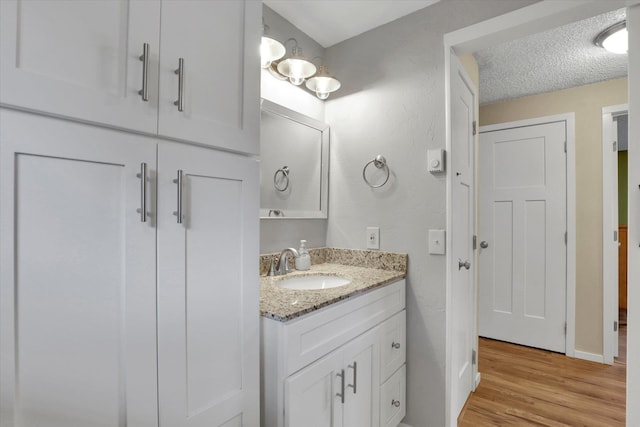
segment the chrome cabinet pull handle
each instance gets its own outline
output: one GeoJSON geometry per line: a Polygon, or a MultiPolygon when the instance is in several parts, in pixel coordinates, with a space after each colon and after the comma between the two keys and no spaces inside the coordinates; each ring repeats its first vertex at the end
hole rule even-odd
{"type": "Polygon", "coordinates": [[[182,225],[183,221],[183,170],[177,170],[177,178],[172,181],[177,184],[177,211],[173,211],[173,215],[177,216],[177,223],[182,225]]]}
{"type": "Polygon", "coordinates": [[[400,407],[401,404],[400,401],[393,399],[392,398],[392,403],[391,401],[392,406],[396,407],[396,408],[400,407]]]}
{"type": "Polygon", "coordinates": [[[350,384],[346,387],[351,387],[353,390],[353,394],[356,394],[357,392],[357,362],[355,361],[354,360],[353,365],[348,365],[348,367],[353,369],[353,384],[350,384]]]}
{"type": "Polygon", "coordinates": [[[147,164],[143,161],[140,166],[140,173],[135,175],[140,179],[141,186],[140,191],[141,196],[140,207],[136,210],[140,215],[140,219],[144,224],[147,220],[146,201],[146,192],[147,170],[147,164]]]}
{"type": "Polygon", "coordinates": [[[142,61],[143,65],[142,74],[142,89],[138,91],[138,94],[141,95],[143,101],[148,101],[148,79],[149,57],[149,44],[144,42],[143,47],[143,54],[138,58],[142,61]]]}
{"type": "Polygon", "coordinates": [[[400,349],[401,345],[401,344],[396,342],[392,342],[391,347],[395,349],[400,349]]]}
{"type": "Polygon", "coordinates": [[[336,374],[337,376],[341,378],[341,393],[336,393],[336,397],[337,396],[341,398],[341,403],[344,404],[345,402],[345,372],[342,368],[341,372],[336,374]]]}
{"type": "Polygon", "coordinates": [[[173,104],[178,107],[178,111],[182,112],[184,109],[184,58],[179,58],[179,63],[178,67],[174,72],[178,77],[178,99],[173,104]]]}

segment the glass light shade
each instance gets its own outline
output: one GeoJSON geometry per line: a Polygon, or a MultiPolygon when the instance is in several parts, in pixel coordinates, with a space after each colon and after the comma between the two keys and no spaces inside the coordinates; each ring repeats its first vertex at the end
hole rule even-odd
{"type": "Polygon", "coordinates": [[[316,66],[302,56],[302,49],[294,47],[292,51],[293,55],[290,57],[280,62],[277,67],[278,72],[287,77],[288,77],[291,83],[297,86],[301,84],[306,78],[310,77],[316,73],[316,66]]]}
{"type": "Polygon", "coordinates": [[[341,84],[337,79],[328,75],[319,75],[309,79],[306,83],[306,87],[310,90],[315,91],[316,95],[319,99],[327,99],[330,94],[331,93],[336,91],[340,88],[341,84]]]}
{"type": "Polygon", "coordinates": [[[595,44],[602,47],[611,53],[622,54],[627,53],[628,49],[628,34],[625,20],[606,29],[606,30],[599,34],[595,41],[595,44]]]}
{"type": "Polygon", "coordinates": [[[285,47],[281,43],[276,40],[269,37],[262,36],[260,51],[261,53],[261,64],[262,68],[268,68],[272,62],[281,58],[285,55],[286,51],[285,47]]]}

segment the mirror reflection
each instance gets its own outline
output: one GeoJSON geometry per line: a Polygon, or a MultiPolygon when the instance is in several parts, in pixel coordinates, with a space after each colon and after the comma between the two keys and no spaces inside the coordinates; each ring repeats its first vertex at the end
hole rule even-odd
{"type": "Polygon", "coordinates": [[[324,123],[264,99],[262,103],[261,121],[261,218],[327,218],[328,164],[329,136],[329,127],[324,123]]]}

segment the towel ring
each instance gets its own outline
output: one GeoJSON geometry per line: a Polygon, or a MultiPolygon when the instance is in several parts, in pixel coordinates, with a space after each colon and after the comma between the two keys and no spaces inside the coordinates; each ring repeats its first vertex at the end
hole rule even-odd
{"type": "Polygon", "coordinates": [[[381,155],[377,155],[373,160],[369,162],[364,166],[362,174],[363,178],[367,185],[373,188],[378,188],[384,186],[388,181],[390,176],[390,172],[385,158],[381,155]],[[376,168],[381,169],[385,169],[386,173],[386,177],[384,181],[380,184],[373,184],[367,179],[366,175],[366,171],[369,165],[373,164],[376,168]]]}
{"type": "Polygon", "coordinates": [[[283,167],[277,170],[274,174],[273,180],[275,189],[278,191],[283,192],[287,190],[289,186],[290,181],[289,176],[290,171],[287,166],[283,166],[283,167]],[[282,174],[282,181],[284,181],[284,184],[278,185],[278,178],[279,174],[282,174]]]}

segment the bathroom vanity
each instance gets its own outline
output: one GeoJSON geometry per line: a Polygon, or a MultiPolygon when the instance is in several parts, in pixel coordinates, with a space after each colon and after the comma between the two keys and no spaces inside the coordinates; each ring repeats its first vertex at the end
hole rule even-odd
{"type": "Polygon", "coordinates": [[[261,377],[261,420],[264,427],[330,426],[396,427],[405,415],[406,348],[405,281],[407,255],[374,251],[361,251],[322,248],[311,250],[312,270],[303,272],[295,271],[285,276],[261,277],[261,377]],[[300,276],[312,280],[322,276],[338,276],[348,280],[348,284],[328,289],[288,289],[281,285],[300,276]]]}

